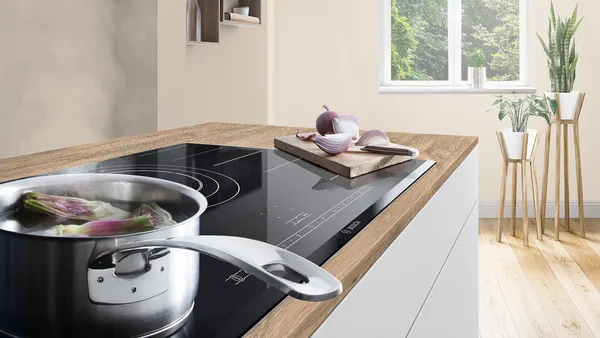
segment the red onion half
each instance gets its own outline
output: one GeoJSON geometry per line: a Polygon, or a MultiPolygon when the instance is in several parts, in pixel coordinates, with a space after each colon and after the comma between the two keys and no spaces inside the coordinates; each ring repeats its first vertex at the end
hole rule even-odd
{"type": "Polygon", "coordinates": [[[356,143],[357,146],[365,146],[382,145],[386,146],[390,144],[390,141],[386,133],[380,130],[372,130],[365,133],[356,143]]]}
{"type": "Polygon", "coordinates": [[[353,134],[334,134],[332,135],[322,136],[318,136],[313,139],[313,143],[314,143],[323,151],[328,154],[332,155],[336,155],[342,153],[348,149],[352,142],[353,134]]]}
{"type": "Polygon", "coordinates": [[[353,139],[357,139],[359,135],[359,122],[357,118],[351,115],[339,115],[333,119],[332,123],[333,125],[333,129],[336,134],[353,134],[353,139]]]}
{"type": "Polygon", "coordinates": [[[329,133],[334,133],[333,124],[333,119],[339,115],[336,112],[330,111],[326,104],[322,107],[327,110],[318,116],[316,123],[316,128],[318,133],[322,135],[331,134],[329,133]]]}

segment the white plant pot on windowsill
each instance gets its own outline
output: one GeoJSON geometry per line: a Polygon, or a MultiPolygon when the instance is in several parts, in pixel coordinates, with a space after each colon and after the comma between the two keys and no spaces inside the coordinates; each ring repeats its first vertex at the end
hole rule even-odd
{"type": "Polygon", "coordinates": [[[485,88],[486,83],[487,79],[486,71],[486,67],[468,67],[468,87],[473,88],[480,89],[485,88]]]}
{"type": "MultiPolygon", "coordinates": [[[[522,160],[523,139],[524,132],[513,132],[512,129],[502,129],[501,132],[509,159],[514,160],[522,160]]],[[[538,131],[534,129],[528,129],[526,133],[528,134],[527,150],[526,157],[527,160],[531,159],[532,153],[536,139],[538,131]]]]}
{"type": "Polygon", "coordinates": [[[575,91],[568,93],[544,92],[546,98],[549,99],[551,98],[559,101],[559,107],[561,118],[561,120],[573,120],[577,109],[580,92],[575,91]]]}

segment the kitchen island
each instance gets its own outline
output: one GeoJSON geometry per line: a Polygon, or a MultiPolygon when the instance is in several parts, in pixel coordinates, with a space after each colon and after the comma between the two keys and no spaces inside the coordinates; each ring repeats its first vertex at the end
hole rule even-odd
{"type": "MultiPolygon", "coordinates": [[[[307,303],[288,297],[248,332],[248,337],[331,336],[361,337],[368,333],[373,336],[416,337],[453,336],[468,337],[477,336],[477,139],[474,137],[389,133],[392,142],[418,148],[421,153],[420,158],[437,161],[436,165],[390,205],[382,213],[326,263],[323,267],[343,282],[344,293],[333,300],[321,303],[307,303]]],[[[0,182],[43,173],[186,142],[254,147],[273,147],[273,137],[294,134],[297,128],[238,124],[211,123],[158,132],[0,160],[0,182]]]]}

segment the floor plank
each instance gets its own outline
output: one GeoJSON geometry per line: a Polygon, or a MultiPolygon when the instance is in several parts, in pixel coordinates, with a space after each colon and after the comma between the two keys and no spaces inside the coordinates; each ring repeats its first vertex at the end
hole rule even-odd
{"type": "Polygon", "coordinates": [[[484,237],[479,236],[479,299],[479,320],[480,336],[487,338],[507,338],[518,337],[518,335],[503,295],[489,260],[484,237]]]}
{"type": "Polygon", "coordinates": [[[596,254],[600,255],[600,220],[596,220],[588,219],[586,222],[586,241],[590,248],[596,252],[596,254]]]}
{"type": "MultiPolygon", "coordinates": [[[[542,254],[537,247],[537,238],[530,237],[530,247],[525,247],[521,238],[513,237],[506,231],[504,238],[511,246],[535,294],[558,337],[594,337],[589,327],[542,254]]],[[[535,224],[533,220],[530,221],[530,230],[535,232],[535,224]]],[[[505,229],[507,229],[508,222],[505,222],[505,229]]]]}
{"type": "MultiPolygon", "coordinates": [[[[600,257],[596,251],[590,247],[594,240],[590,238],[580,238],[579,235],[569,232],[564,232],[564,237],[561,238],[561,242],[567,251],[597,290],[600,292],[600,257]]],[[[592,235],[599,235],[597,234],[589,234],[592,235]]]]}
{"type": "MultiPolygon", "coordinates": [[[[600,337],[600,294],[573,258],[565,247],[570,245],[555,241],[550,236],[544,235],[544,241],[535,241],[535,245],[537,246],[558,279],[577,308],[596,337],[600,337]]],[[[561,236],[562,241],[570,237],[568,236],[561,236]]]]}
{"type": "Polygon", "coordinates": [[[520,337],[557,337],[540,303],[536,297],[510,245],[505,242],[501,243],[496,242],[495,237],[495,224],[494,220],[480,220],[480,246],[481,254],[486,254],[491,265],[505,300],[515,327],[520,337]]]}

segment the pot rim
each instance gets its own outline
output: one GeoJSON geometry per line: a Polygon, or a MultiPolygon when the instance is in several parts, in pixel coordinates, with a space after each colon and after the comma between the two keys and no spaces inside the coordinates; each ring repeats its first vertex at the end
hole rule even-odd
{"type": "Polygon", "coordinates": [[[180,192],[197,201],[199,205],[198,211],[194,215],[189,217],[183,221],[171,226],[144,232],[105,236],[74,237],[52,236],[48,236],[11,231],[0,228],[0,234],[6,234],[26,237],[31,239],[35,238],[37,239],[67,241],[78,242],[92,241],[104,239],[118,239],[143,235],[154,234],[162,232],[166,232],[174,228],[187,224],[189,220],[200,216],[207,209],[208,205],[206,197],[198,191],[179,183],[163,179],[150,177],[124,174],[100,173],[85,173],[81,174],[63,174],[39,176],[19,179],[4,183],[0,183],[0,190],[10,188],[11,184],[17,186],[25,182],[52,184],[54,180],[59,182],[67,177],[72,182],[79,182],[88,181],[90,176],[93,176],[96,181],[108,182],[121,181],[159,185],[165,188],[180,192]]]}

